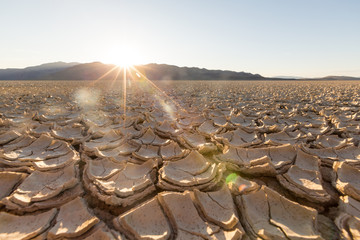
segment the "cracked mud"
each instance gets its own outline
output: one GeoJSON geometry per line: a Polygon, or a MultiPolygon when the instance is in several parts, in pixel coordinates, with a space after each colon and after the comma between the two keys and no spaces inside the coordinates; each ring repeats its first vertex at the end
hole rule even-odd
{"type": "Polygon", "coordinates": [[[159,89],[153,89],[144,82],[127,90],[125,107],[123,92],[119,89],[75,81],[61,82],[2,81],[1,87],[0,105],[0,239],[360,239],[360,100],[360,84],[356,82],[181,82],[157,82],[159,89]],[[76,96],[79,88],[90,96],[94,90],[101,93],[96,102],[76,96]]]}

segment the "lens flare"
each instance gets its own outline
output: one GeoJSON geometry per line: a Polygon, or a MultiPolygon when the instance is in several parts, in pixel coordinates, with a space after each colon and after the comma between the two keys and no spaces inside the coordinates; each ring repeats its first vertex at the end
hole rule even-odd
{"type": "Polygon", "coordinates": [[[235,183],[238,177],[239,176],[235,173],[233,173],[229,174],[226,178],[226,184],[235,183]]]}
{"type": "Polygon", "coordinates": [[[242,193],[249,187],[241,182],[239,175],[238,175],[235,173],[230,173],[226,178],[226,183],[228,186],[232,191],[236,191],[241,194],[242,193]]]}
{"type": "MultiPolygon", "coordinates": [[[[121,107],[123,116],[122,117],[125,125],[127,115],[127,109],[129,97],[134,96],[139,96],[139,92],[141,92],[152,95],[157,101],[159,105],[167,114],[170,119],[176,120],[176,111],[188,112],[183,107],[152,81],[149,79],[140,71],[136,67],[131,65],[136,62],[134,61],[135,57],[133,51],[123,51],[123,55],[119,54],[116,54],[117,61],[115,62],[117,65],[111,68],[97,79],[90,83],[90,87],[95,87],[95,84],[107,77],[110,90],[121,89],[122,95],[121,107]],[[115,87],[117,86],[122,86],[119,88],[115,87]],[[128,93],[129,89],[132,91],[128,93]]],[[[75,97],[76,101],[82,109],[88,109],[98,103],[99,96],[91,92],[87,89],[81,89],[75,93],[75,97]]]]}
{"type": "Polygon", "coordinates": [[[94,108],[98,103],[100,95],[99,91],[92,89],[83,88],[78,90],[74,93],[75,95],[75,100],[76,102],[82,109],[87,110],[94,108]]]}
{"type": "Polygon", "coordinates": [[[162,90],[153,82],[149,79],[146,76],[136,69],[137,68],[133,66],[129,69],[132,69],[140,79],[146,80],[146,82],[150,84],[153,88],[154,90],[158,92],[166,98],[164,99],[169,99],[177,108],[182,110],[183,111],[188,112],[185,109],[172,98],[169,96],[162,90]]]}

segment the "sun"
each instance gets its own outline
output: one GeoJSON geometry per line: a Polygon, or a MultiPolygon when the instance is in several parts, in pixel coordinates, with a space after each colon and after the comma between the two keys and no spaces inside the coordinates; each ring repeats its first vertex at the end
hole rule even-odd
{"type": "Polygon", "coordinates": [[[119,47],[115,47],[110,50],[103,59],[103,62],[106,63],[110,64],[114,64],[120,67],[127,68],[131,67],[135,65],[143,64],[144,63],[144,59],[137,51],[130,47],[126,46],[123,46],[119,47]]]}

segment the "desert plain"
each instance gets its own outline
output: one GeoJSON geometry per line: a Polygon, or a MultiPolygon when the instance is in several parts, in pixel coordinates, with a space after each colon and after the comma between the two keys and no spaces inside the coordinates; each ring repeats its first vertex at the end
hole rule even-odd
{"type": "Polygon", "coordinates": [[[0,239],[218,239],[360,239],[360,82],[356,81],[150,81],[133,82],[43,81],[0,81],[0,239]]]}

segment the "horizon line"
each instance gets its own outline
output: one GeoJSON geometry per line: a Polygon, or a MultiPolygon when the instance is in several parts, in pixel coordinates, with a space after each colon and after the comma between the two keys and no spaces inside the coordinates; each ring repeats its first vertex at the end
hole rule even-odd
{"type": "MultiPolygon", "coordinates": [[[[219,69],[220,68],[214,69],[216,68],[210,69],[212,68],[194,66],[180,65],[164,63],[148,62],[149,63],[145,63],[133,64],[133,66],[143,66],[152,64],[173,66],[183,68],[194,68],[210,70],[217,71],[228,71],[240,73],[240,72],[249,73],[255,75],[259,75],[265,78],[269,78],[284,79],[284,80],[289,79],[293,80],[312,79],[318,79],[332,77],[341,77],[360,78],[360,76],[344,75],[327,75],[320,77],[316,77],[290,76],[286,74],[282,75],[283,74],[277,74],[274,76],[266,76],[262,74],[258,73],[253,73],[249,71],[240,70],[219,69]]],[[[60,60],[58,61],[57,61],[42,63],[35,65],[26,66],[20,67],[14,67],[0,68],[0,70],[19,70],[33,67],[37,67],[43,65],[57,63],[63,63],[67,64],[76,63],[74,66],[82,64],[100,63],[106,65],[116,65],[118,64],[110,63],[105,63],[102,61],[97,61],[99,60],[86,62],[70,61],[68,62],[60,60]]]]}

